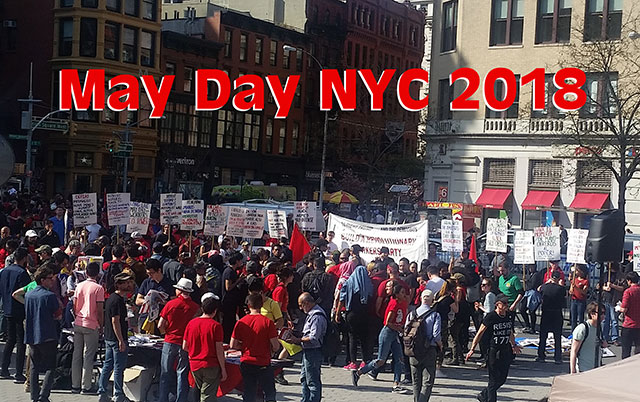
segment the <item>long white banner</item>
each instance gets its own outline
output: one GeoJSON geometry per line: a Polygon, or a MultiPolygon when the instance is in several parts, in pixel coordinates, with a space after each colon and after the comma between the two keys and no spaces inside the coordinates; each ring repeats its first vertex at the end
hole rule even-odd
{"type": "Polygon", "coordinates": [[[379,255],[380,248],[384,246],[388,247],[390,251],[389,255],[397,262],[400,258],[405,257],[411,261],[420,261],[428,255],[428,220],[408,224],[398,225],[385,225],[364,223],[330,214],[328,223],[327,231],[333,231],[335,235],[333,242],[337,244],[339,249],[348,248],[355,244],[360,245],[363,249],[360,256],[366,261],[371,261],[379,255]]]}

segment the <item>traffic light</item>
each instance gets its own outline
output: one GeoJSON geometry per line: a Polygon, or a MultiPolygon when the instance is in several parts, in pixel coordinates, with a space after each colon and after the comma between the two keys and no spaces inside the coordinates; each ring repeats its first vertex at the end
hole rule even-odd
{"type": "Polygon", "coordinates": [[[105,145],[106,150],[110,153],[114,153],[116,150],[115,142],[112,138],[111,140],[108,140],[105,145]]]}
{"type": "Polygon", "coordinates": [[[77,134],[77,123],[73,121],[70,121],[69,124],[69,128],[68,132],[69,136],[76,136],[77,134]]]}

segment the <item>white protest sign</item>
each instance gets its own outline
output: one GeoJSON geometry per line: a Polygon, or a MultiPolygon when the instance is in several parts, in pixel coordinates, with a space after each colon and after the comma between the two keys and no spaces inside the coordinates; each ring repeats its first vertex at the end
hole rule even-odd
{"type": "Polygon", "coordinates": [[[576,264],[586,264],[585,257],[586,244],[588,235],[588,230],[580,229],[568,229],[568,233],[567,254],[566,259],[567,263],[576,264]]]}
{"type": "Polygon", "coordinates": [[[246,214],[246,208],[236,207],[229,207],[227,226],[226,234],[230,236],[239,237],[244,236],[244,222],[246,214]]]}
{"type": "Polygon", "coordinates": [[[640,273],[640,241],[633,241],[633,270],[636,272],[640,273]]]}
{"type": "Polygon", "coordinates": [[[456,220],[443,219],[441,222],[441,234],[442,250],[452,252],[462,252],[463,250],[462,225],[462,221],[456,220]]]}
{"type": "Polygon", "coordinates": [[[206,213],[204,225],[204,229],[203,233],[208,236],[215,236],[223,234],[225,229],[226,223],[226,215],[225,208],[218,205],[207,205],[206,209],[206,213]]]}
{"type": "Polygon", "coordinates": [[[180,230],[195,230],[197,231],[202,229],[204,221],[204,200],[182,200],[182,210],[180,226],[180,230]]]}
{"type": "Polygon", "coordinates": [[[73,217],[74,227],[84,226],[94,224],[97,222],[97,208],[96,193],[83,193],[81,194],[73,194],[73,217]]]}
{"type": "Polygon", "coordinates": [[[286,211],[280,210],[268,210],[267,212],[269,233],[270,237],[278,239],[282,237],[288,237],[286,215],[286,211]]]}
{"type": "Polygon", "coordinates": [[[294,220],[298,225],[301,230],[316,231],[316,202],[298,201],[294,202],[294,220]]]}
{"type": "Polygon", "coordinates": [[[428,253],[428,220],[419,221],[407,224],[392,225],[371,224],[343,218],[330,213],[327,227],[327,231],[332,231],[336,234],[332,241],[341,249],[348,248],[355,244],[361,245],[362,249],[360,255],[365,262],[371,261],[379,256],[380,248],[384,246],[389,248],[389,255],[397,261],[404,256],[411,261],[421,261],[428,253]]]}
{"type": "Polygon", "coordinates": [[[535,264],[534,254],[533,231],[515,231],[514,244],[514,264],[535,264]]]}
{"type": "Polygon", "coordinates": [[[535,260],[538,261],[549,261],[560,260],[560,231],[559,227],[536,227],[534,230],[534,238],[535,260]]]}
{"type": "Polygon", "coordinates": [[[151,209],[151,204],[138,202],[130,202],[130,220],[127,226],[127,233],[139,232],[144,235],[147,233],[148,228],[151,209]]]}
{"type": "Polygon", "coordinates": [[[181,217],[183,208],[182,197],[182,193],[166,193],[160,195],[160,221],[161,225],[180,225],[182,221],[181,217]]]}
{"type": "Polygon", "coordinates": [[[486,251],[505,253],[507,252],[508,230],[507,219],[489,218],[487,220],[486,251]]]}
{"type": "Polygon", "coordinates": [[[256,239],[261,238],[264,232],[264,228],[266,217],[265,210],[261,209],[249,208],[246,211],[244,228],[243,237],[256,239]]]}
{"type": "Polygon", "coordinates": [[[130,193],[107,193],[107,210],[108,222],[110,226],[127,225],[130,223],[130,193]]]}

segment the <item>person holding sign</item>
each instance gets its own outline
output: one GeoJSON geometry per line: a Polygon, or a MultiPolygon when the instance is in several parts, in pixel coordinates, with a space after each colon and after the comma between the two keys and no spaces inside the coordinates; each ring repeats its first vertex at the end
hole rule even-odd
{"type": "Polygon", "coordinates": [[[545,274],[543,279],[544,283],[548,283],[552,281],[552,276],[553,272],[558,272],[559,276],[559,284],[562,286],[566,285],[565,284],[565,275],[562,269],[560,268],[558,260],[551,260],[553,261],[549,261],[549,266],[545,274]]]}
{"type": "Polygon", "coordinates": [[[569,293],[571,296],[570,319],[571,325],[571,329],[574,330],[578,324],[584,321],[584,314],[586,307],[587,292],[589,287],[589,282],[584,268],[580,266],[576,266],[573,280],[571,282],[569,293]]]}

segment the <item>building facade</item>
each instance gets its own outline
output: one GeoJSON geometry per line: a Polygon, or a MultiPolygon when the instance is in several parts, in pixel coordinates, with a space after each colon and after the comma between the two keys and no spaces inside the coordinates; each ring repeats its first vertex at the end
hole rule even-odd
{"type": "MultiPolygon", "coordinates": [[[[551,80],[552,74],[558,71],[567,53],[567,44],[586,46],[603,39],[629,40],[622,20],[633,16],[630,2],[579,0],[574,1],[554,0],[493,0],[490,7],[473,2],[436,0],[434,10],[434,16],[428,132],[428,156],[425,171],[425,199],[479,204],[484,207],[484,218],[506,214],[514,227],[534,228],[549,219],[569,227],[588,227],[590,217],[604,209],[617,206],[618,186],[610,170],[593,169],[585,149],[566,143],[565,136],[576,127],[588,127],[595,132],[604,131],[602,121],[594,118],[595,106],[586,104],[575,123],[551,105],[540,111],[533,111],[531,85],[519,87],[514,105],[505,111],[497,112],[487,108],[479,91],[469,98],[480,101],[480,110],[451,112],[449,105],[465,89],[461,81],[449,86],[449,75],[458,68],[471,67],[482,77],[495,67],[506,67],[513,71],[518,81],[534,69],[542,67],[546,69],[545,100],[549,101],[555,90],[551,80]]],[[[637,197],[639,183],[634,178],[627,188],[627,220],[632,231],[640,229],[639,203],[637,197]]],[[[583,87],[589,99],[601,98],[605,92],[602,81],[586,70],[587,84],[583,87]]],[[[494,95],[499,99],[505,95],[504,84],[495,84],[494,95]]],[[[620,86],[625,81],[621,75],[620,86]]]]}
{"type": "MultiPolygon", "coordinates": [[[[161,123],[159,137],[160,157],[158,161],[158,173],[163,191],[181,191],[197,197],[208,199],[214,186],[223,185],[243,185],[255,181],[299,188],[304,182],[304,127],[302,95],[305,91],[306,81],[302,78],[298,84],[291,109],[286,119],[275,119],[277,105],[265,83],[265,110],[243,112],[235,110],[230,103],[218,111],[195,111],[194,97],[195,85],[195,73],[196,69],[215,68],[226,71],[231,81],[247,73],[264,77],[277,74],[283,84],[290,75],[306,76],[307,56],[301,51],[284,51],[285,44],[301,50],[309,47],[308,39],[304,34],[254,18],[244,13],[218,8],[209,17],[169,20],[163,22],[163,65],[165,74],[176,74],[176,79],[165,118],[161,123]]],[[[215,84],[210,91],[215,95],[215,84]]]]}

